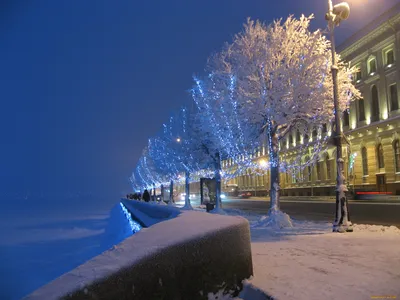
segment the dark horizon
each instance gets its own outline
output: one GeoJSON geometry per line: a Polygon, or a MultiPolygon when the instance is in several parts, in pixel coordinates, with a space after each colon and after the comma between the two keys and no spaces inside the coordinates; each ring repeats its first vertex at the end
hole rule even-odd
{"type": "MultiPolygon", "coordinates": [[[[122,1],[75,1],[63,2],[47,0],[39,2],[17,1],[9,0],[1,3],[0,57],[3,106],[0,118],[2,142],[0,154],[0,197],[3,202],[13,196],[58,194],[68,196],[104,194],[117,197],[131,191],[128,179],[149,137],[155,134],[167,120],[170,113],[191,102],[188,91],[192,84],[192,74],[202,74],[208,55],[218,50],[240,30],[247,17],[269,23],[273,20],[293,14],[297,16],[315,14],[312,30],[326,27],[324,15],[328,1],[308,0],[301,1],[283,0],[270,4],[266,1],[205,1],[201,3],[192,1],[146,2],[122,1]]],[[[350,0],[352,11],[349,19],[336,30],[337,45],[399,1],[395,0],[370,1],[350,0]]]]}

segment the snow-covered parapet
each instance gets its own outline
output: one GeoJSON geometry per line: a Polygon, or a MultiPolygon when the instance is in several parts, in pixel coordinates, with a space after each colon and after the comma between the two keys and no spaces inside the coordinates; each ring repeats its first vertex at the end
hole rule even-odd
{"type": "Polygon", "coordinates": [[[44,286],[25,298],[26,300],[79,299],[206,299],[209,293],[216,293],[221,290],[232,291],[240,289],[243,280],[249,277],[253,274],[250,241],[250,234],[248,221],[241,217],[213,215],[194,211],[183,211],[174,218],[155,224],[148,228],[144,228],[118,245],[44,286]]]}
{"type": "Polygon", "coordinates": [[[171,206],[163,205],[154,205],[157,203],[148,202],[148,203],[140,201],[124,199],[121,199],[121,203],[128,209],[134,219],[145,227],[153,226],[152,225],[175,217],[180,214],[179,208],[171,206]]]}

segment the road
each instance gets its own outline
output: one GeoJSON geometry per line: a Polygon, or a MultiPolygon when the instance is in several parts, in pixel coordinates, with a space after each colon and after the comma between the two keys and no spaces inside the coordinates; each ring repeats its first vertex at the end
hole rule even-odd
{"type": "MultiPolygon", "coordinates": [[[[382,203],[360,202],[350,202],[349,205],[350,216],[353,223],[362,224],[389,225],[394,225],[400,228],[400,203],[382,203]]],[[[287,213],[295,219],[334,222],[335,204],[333,201],[323,201],[285,200],[281,202],[281,210],[287,213]]],[[[269,200],[255,200],[249,199],[223,199],[223,208],[234,208],[243,210],[249,212],[260,214],[266,214],[269,207],[269,200]]]]}

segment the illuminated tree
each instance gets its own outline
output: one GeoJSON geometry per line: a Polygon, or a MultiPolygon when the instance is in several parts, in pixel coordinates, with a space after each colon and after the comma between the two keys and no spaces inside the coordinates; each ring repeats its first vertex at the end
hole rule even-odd
{"type": "MultiPolygon", "coordinates": [[[[302,16],[299,20],[290,16],[284,23],[280,20],[268,26],[249,20],[245,25],[243,31],[235,36],[233,43],[229,45],[212,60],[211,68],[219,66],[215,73],[219,74],[230,73],[235,77],[237,88],[235,100],[240,116],[248,116],[246,120],[258,128],[252,139],[257,142],[262,135],[266,135],[271,173],[270,204],[269,216],[279,215],[279,191],[280,187],[279,176],[280,163],[279,154],[279,141],[289,132],[295,128],[305,133],[311,128],[331,121],[334,115],[332,89],[332,82],[330,74],[331,63],[330,44],[319,30],[312,32],[308,29],[311,18],[302,16]]],[[[351,83],[351,75],[354,71],[346,67],[343,62],[339,62],[339,77],[340,107],[342,112],[346,107],[351,96],[359,96],[358,92],[351,83]]]]}
{"type": "MultiPolygon", "coordinates": [[[[232,74],[219,72],[220,73],[210,73],[207,77],[201,80],[195,76],[195,85],[192,90],[192,96],[198,108],[197,121],[197,130],[201,132],[203,138],[199,149],[206,158],[202,161],[208,162],[207,167],[214,169],[214,177],[216,181],[216,210],[220,210],[221,176],[221,160],[228,158],[228,157],[236,161],[238,167],[235,171],[239,171],[241,165],[248,161],[249,157],[248,153],[253,152],[259,145],[257,141],[253,141],[248,138],[252,128],[251,127],[252,123],[248,121],[246,115],[239,115],[241,111],[237,107],[238,103],[235,99],[236,87],[235,78],[232,74]],[[247,159],[239,159],[243,157],[247,159]]],[[[225,177],[230,176],[235,174],[225,174],[225,177]]]]}

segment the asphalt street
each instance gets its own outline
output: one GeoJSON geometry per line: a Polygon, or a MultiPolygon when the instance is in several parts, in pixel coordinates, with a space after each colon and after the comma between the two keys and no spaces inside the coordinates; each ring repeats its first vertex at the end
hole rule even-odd
{"type": "MultiPolygon", "coordinates": [[[[363,224],[388,225],[394,225],[400,228],[400,203],[384,203],[362,202],[349,202],[349,208],[351,221],[354,223],[363,224]]],[[[281,202],[281,210],[288,214],[293,218],[301,220],[308,220],[334,222],[335,204],[333,201],[323,201],[285,200],[281,202]]],[[[260,214],[266,214],[269,208],[269,200],[256,200],[248,199],[227,199],[223,200],[223,208],[234,208],[249,212],[260,214]]]]}

